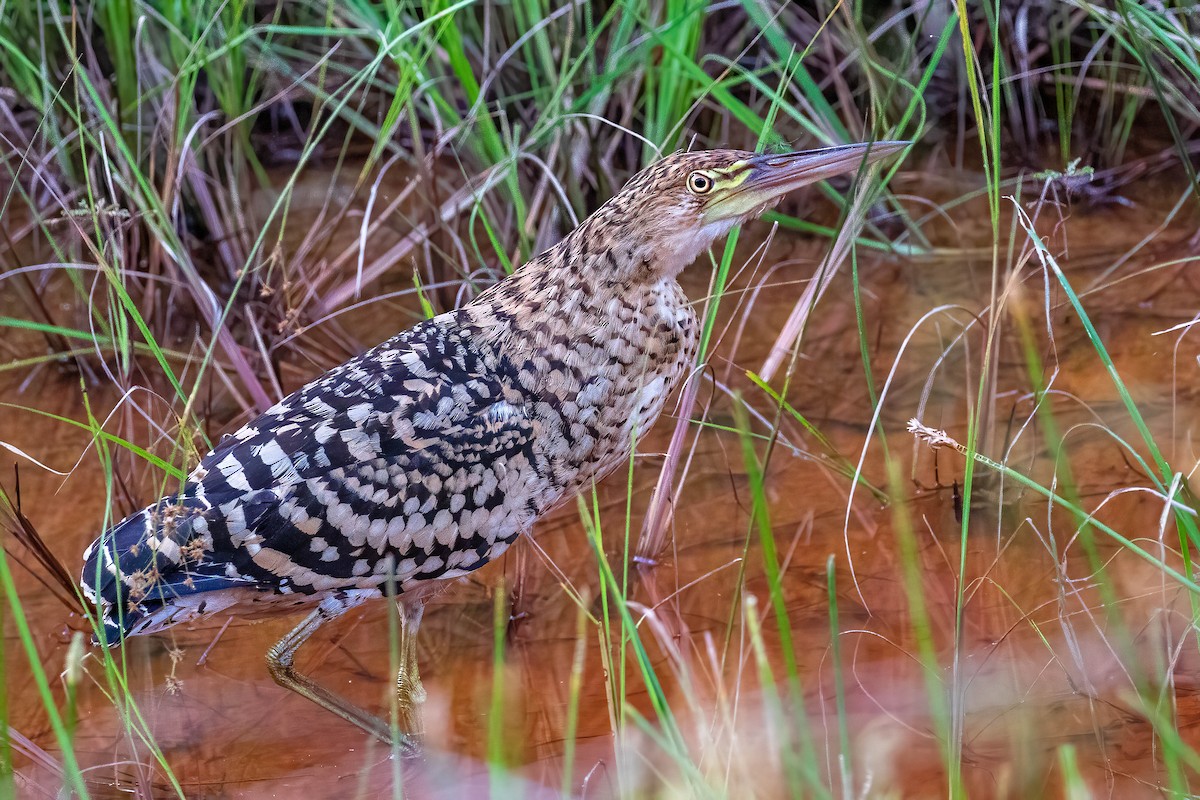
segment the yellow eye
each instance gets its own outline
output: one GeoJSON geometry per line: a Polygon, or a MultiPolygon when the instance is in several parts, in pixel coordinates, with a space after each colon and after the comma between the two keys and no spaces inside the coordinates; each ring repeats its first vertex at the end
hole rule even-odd
{"type": "Polygon", "coordinates": [[[698,195],[706,194],[712,190],[714,186],[714,180],[707,175],[701,172],[692,172],[688,178],[688,187],[691,192],[698,195]]]}

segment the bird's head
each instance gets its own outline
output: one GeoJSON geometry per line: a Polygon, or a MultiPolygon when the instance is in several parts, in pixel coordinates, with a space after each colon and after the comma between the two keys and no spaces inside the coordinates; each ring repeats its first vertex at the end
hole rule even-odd
{"type": "Polygon", "coordinates": [[[632,178],[598,215],[606,218],[609,227],[620,230],[620,237],[637,248],[629,254],[631,260],[649,267],[653,277],[674,276],[735,225],[754,218],[775,206],[784,195],[795,189],[837,175],[850,172],[903,150],[911,143],[900,141],[880,141],[781,154],[761,154],[729,149],[673,153],[648,167],[632,178]]]}

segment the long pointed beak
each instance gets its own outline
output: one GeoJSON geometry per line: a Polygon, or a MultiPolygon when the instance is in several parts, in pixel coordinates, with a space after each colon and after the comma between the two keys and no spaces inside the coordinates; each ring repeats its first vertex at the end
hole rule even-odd
{"type": "Polygon", "coordinates": [[[912,143],[905,141],[877,141],[851,144],[784,154],[767,154],[753,157],[743,162],[747,169],[746,175],[740,183],[714,200],[704,214],[711,221],[747,216],[774,205],[782,196],[795,189],[841,174],[851,172],[904,150],[912,143]]]}

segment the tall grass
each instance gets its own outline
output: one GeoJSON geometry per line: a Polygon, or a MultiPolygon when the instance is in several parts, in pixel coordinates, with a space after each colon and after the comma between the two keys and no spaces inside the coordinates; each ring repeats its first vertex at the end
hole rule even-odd
{"type": "MultiPolygon", "coordinates": [[[[587,686],[603,681],[617,796],[898,796],[909,783],[881,784],[894,766],[864,723],[855,639],[886,600],[871,597],[859,565],[886,553],[896,585],[894,643],[917,668],[921,708],[906,723],[935,744],[938,794],[985,795],[972,760],[973,627],[987,576],[973,574],[981,529],[995,527],[997,564],[1027,522],[1044,544],[1059,590],[1050,621],[1001,586],[1050,659],[1087,678],[1081,618],[1103,617],[1099,637],[1127,680],[1119,699],[1148,722],[1155,788],[1176,797],[1193,793],[1200,762],[1177,706],[1176,666],[1195,649],[1197,509],[1184,463],[1120,366],[1090,299],[1134,275],[1169,275],[1174,264],[1117,263],[1086,291],[1056,248],[1055,197],[1103,207],[1141,171],[1176,169],[1182,199],[1161,227],[1191,210],[1200,101],[1200,39],[1187,4],[852,2],[473,3],[469,0],[297,3],[115,1],[90,5],[0,2],[0,329],[7,358],[0,446],[24,460],[17,425],[36,418],[88,434],[80,468],[101,475],[106,501],[95,531],[176,484],[215,439],[317,373],[396,328],[464,302],[572,228],[646,162],[679,147],[783,148],[893,137],[918,141],[907,163],[820,188],[824,199],[774,213],[775,244],[797,231],[822,243],[815,274],[766,353],[740,334],[765,294],[792,280],[766,247],[749,257],[737,231],[711,260],[700,353],[674,420],[661,421],[662,464],[637,459],[577,508],[592,567],[583,589],[569,584],[572,658],[552,671],[567,687],[554,788],[580,794],[595,765],[583,762],[587,686]],[[697,502],[697,453],[724,447],[740,551],[736,567],[695,578],[724,592],[720,620],[700,630],[678,608],[693,581],[663,600],[657,582],[679,564],[678,516],[697,502]],[[1099,501],[1085,491],[1080,423],[1064,423],[1060,307],[1084,329],[1079,357],[1107,377],[1118,404],[1091,421],[1137,473],[1099,501]],[[796,462],[811,463],[844,502],[842,541],[815,537],[823,659],[814,660],[796,596],[806,584],[784,529],[796,462]],[[991,266],[967,313],[930,305],[896,342],[880,338],[895,320],[872,299],[881,262],[927,269],[972,257],[991,266]],[[912,475],[930,458],[907,450],[900,422],[935,408],[962,442],[934,438],[961,494],[955,554],[942,564],[951,599],[934,591],[929,549],[942,547],[912,475]],[[849,309],[850,362],[866,413],[861,440],[808,412],[806,350],[839,304],[849,309]],[[1132,558],[1187,596],[1188,622],[1147,660],[1121,569],[1132,558]],[[1135,492],[1161,504],[1158,540],[1105,518],[1108,507],[1135,492]],[[64,415],[25,388],[42,384],[79,393],[78,414],[64,415]],[[944,228],[967,225],[981,217],[986,233],[958,244],[944,228]],[[921,167],[956,177],[952,191],[911,177],[921,167]],[[1003,492],[1016,485],[1025,522],[1018,525],[1003,492]],[[930,376],[918,398],[904,388],[922,370],[930,376]],[[959,393],[940,405],[929,398],[953,383],[959,393]],[[1035,197],[1025,196],[1032,170],[1043,170],[1035,197]],[[1017,352],[1021,383],[1005,364],[1017,352]]],[[[80,692],[100,691],[117,713],[140,793],[195,795],[137,702],[147,661],[104,647],[65,668],[37,646],[34,592],[0,555],[6,679],[29,674],[47,724],[33,751],[21,729],[0,740],[0,793],[41,758],[75,795],[104,794],[112,780],[83,757],[75,717],[80,692]]],[[[478,729],[494,795],[505,793],[527,750],[511,739],[510,599],[502,577],[491,604],[488,718],[478,729]]],[[[1074,798],[1098,790],[1077,742],[1053,747],[1044,771],[1013,756],[1006,775],[1026,788],[1045,778],[1074,798]]],[[[72,565],[88,532],[50,545],[72,565]]],[[[415,786],[390,766],[395,797],[415,786]]],[[[1011,752],[1037,749],[1037,733],[1024,733],[1011,752]]],[[[0,705],[5,730],[15,721],[12,698],[0,705]]],[[[1083,680],[1095,704],[1112,701],[1083,680]]]]}

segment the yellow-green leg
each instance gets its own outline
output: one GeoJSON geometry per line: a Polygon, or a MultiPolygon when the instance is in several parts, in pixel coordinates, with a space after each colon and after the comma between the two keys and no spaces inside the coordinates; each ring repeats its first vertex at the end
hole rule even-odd
{"type": "MultiPolygon", "coordinates": [[[[267,662],[272,678],[281,686],[297,693],[358,727],[391,747],[393,743],[391,728],[384,720],[325,688],[294,668],[295,653],[322,625],[338,617],[351,607],[332,599],[325,601],[268,651],[267,662]]],[[[396,744],[407,751],[415,750],[415,745],[402,733],[396,744]]]]}
{"type": "Polygon", "coordinates": [[[423,729],[420,717],[419,708],[426,698],[426,692],[420,680],[417,650],[417,636],[424,609],[424,602],[399,599],[397,603],[400,621],[400,657],[396,683],[398,720],[402,730],[419,738],[423,729]]]}

